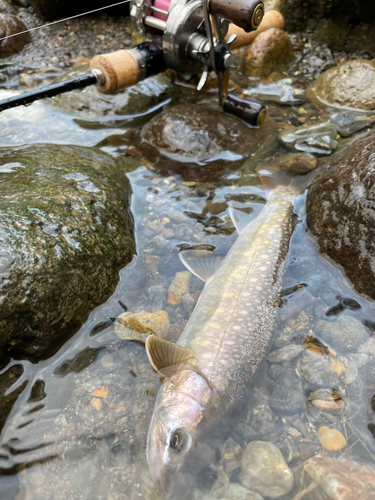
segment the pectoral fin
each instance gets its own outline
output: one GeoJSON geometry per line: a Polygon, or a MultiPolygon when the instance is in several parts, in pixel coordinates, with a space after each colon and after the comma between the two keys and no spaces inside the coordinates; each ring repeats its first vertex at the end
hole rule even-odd
{"type": "Polygon", "coordinates": [[[151,334],[146,341],[146,350],[149,360],[156,371],[161,375],[168,378],[178,371],[182,364],[186,362],[189,359],[194,357],[194,353],[192,349],[180,346],[174,343],[162,339],[151,334]]]}
{"type": "Polygon", "coordinates": [[[187,269],[205,282],[208,282],[218,268],[220,267],[221,261],[220,257],[213,252],[209,250],[188,249],[190,250],[184,250],[179,253],[180,259],[187,269]]]}

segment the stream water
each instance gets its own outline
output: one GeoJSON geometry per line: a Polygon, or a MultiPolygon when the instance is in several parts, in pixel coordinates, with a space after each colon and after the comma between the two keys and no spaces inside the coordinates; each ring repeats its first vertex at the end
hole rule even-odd
{"type": "MultiPolygon", "coordinates": [[[[202,284],[199,278],[191,277],[189,301],[175,305],[167,305],[168,288],[177,272],[185,270],[178,257],[180,245],[212,244],[220,255],[225,255],[237,236],[228,214],[229,201],[238,201],[252,208],[255,217],[265,202],[265,195],[254,169],[252,155],[238,156],[241,160],[212,179],[184,170],[189,167],[181,163],[167,173],[137,152],[127,174],[132,187],[131,210],[134,217],[137,255],[121,272],[116,290],[109,300],[93,311],[86,322],[54,356],[35,364],[15,358],[1,370],[1,397],[14,402],[0,436],[0,499],[5,500],[61,500],[66,499],[109,500],[162,499],[166,497],[152,481],[146,462],[146,439],[156,395],[162,381],[150,365],[143,346],[117,337],[113,321],[126,309],[131,312],[164,310],[168,313],[170,324],[168,339],[176,342],[190,315],[202,284]],[[162,221],[160,228],[155,230],[155,221],[162,221]]],[[[296,208],[298,218],[290,246],[284,279],[280,327],[275,337],[274,351],[283,348],[284,352],[266,363],[255,384],[233,414],[222,416],[199,444],[199,459],[184,476],[186,498],[228,498],[210,495],[210,491],[230,482],[238,483],[242,455],[248,443],[254,440],[270,442],[279,447],[294,476],[294,488],[283,499],[290,500],[309,486],[311,478],[303,469],[305,461],[317,453],[350,459],[360,464],[373,464],[375,456],[374,374],[373,357],[360,348],[351,353],[338,349],[329,352],[313,339],[318,321],[352,317],[367,328],[369,339],[374,327],[374,303],[355,292],[341,269],[320,255],[305,222],[304,200],[303,196],[296,208]],[[347,445],[337,452],[329,452],[321,445],[317,433],[322,426],[330,426],[341,432],[347,445]],[[304,359],[305,354],[320,350],[320,359],[304,359]],[[333,388],[339,395],[332,404],[333,388]]],[[[125,153],[120,147],[138,146],[141,127],[164,107],[173,105],[168,101],[141,115],[121,118],[121,123],[80,122],[76,114],[57,110],[47,102],[38,102],[29,107],[16,110],[10,120],[4,113],[0,120],[0,146],[42,142],[74,144],[90,147],[97,145],[115,157],[125,153]]],[[[291,113],[304,118],[306,111],[272,104],[269,111],[281,127],[290,123],[291,113]]],[[[195,102],[195,94],[180,87],[180,102],[195,102]]],[[[300,499],[328,499],[319,488],[300,499]]],[[[279,142],[271,153],[275,154],[283,147],[279,142]]],[[[202,98],[211,104],[214,98],[206,95],[202,98]]],[[[272,470],[269,474],[270,485],[273,480],[272,470]]]]}

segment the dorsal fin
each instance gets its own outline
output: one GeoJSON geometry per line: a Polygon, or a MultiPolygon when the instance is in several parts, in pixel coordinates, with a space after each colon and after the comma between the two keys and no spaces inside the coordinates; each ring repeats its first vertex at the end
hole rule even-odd
{"type": "Polygon", "coordinates": [[[208,250],[194,249],[187,250],[182,250],[179,254],[180,259],[187,269],[199,278],[203,280],[204,282],[208,282],[212,277],[217,269],[220,267],[221,261],[220,257],[216,255],[213,251],[208,250]]]}
{"type": "Polygon", "coordinates": [[[156,371],[161,375],[168,378],[177,372],[182,365],[189,359],[194,357],[194,353],[192,349],[180,346],[174,343],[162,339],[151,334],[146,341],[146,350],[149,360],[156,371]]]}
{"type": "Polygon", "coordinates": [[[239,209],[232,206],[229,206],[229,215],[238,233],[241,234],[245,229],[252,221],[254,218],[254,214],[252,213],[247,213],[242,210],[239,209]]]}

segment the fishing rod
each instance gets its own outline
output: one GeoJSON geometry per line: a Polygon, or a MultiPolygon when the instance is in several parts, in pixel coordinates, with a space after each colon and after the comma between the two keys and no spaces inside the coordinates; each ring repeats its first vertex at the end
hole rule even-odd
{"type": "Polygon", "coordinates": [[[255,37],[253,32],[261,26],[265,29],[273,26],[275,22],[269,12],[264,16],[263,0],[131,0],[130,17],[138,33],[151,40],[140,44],[129,50],[123,50],[95,56],[91,61],[90,73],[59,83],[0,101],[0,112],[21,105],[28,105],[37,100],[93,85],[101,92],[111,94],[164,71],[169,68],[187,76],[202,73],[197,89],[202,90],[211,71],[215,72],[218,80],[218,90],[219,104],[225,112],[235,116],[251,125],[259,125],[265,120],[266,112],[264,105],[242,99],[228,93],[229,69],[233,60],[231,50],[247,45],[255,37]]]}

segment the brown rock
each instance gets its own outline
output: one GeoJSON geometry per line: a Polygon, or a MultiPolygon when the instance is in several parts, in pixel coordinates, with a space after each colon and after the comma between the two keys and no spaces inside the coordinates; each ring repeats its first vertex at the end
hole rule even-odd
{"type": "Polygon", "coordinates": [[[317,164],[317,159],[312,154],[294,153],[290,153],[276,159],[274,163],[282,169],[293,175],[298,175],[305,174],[316,168],[317,164]]]}
{"type": "MultiPolygon", "coordinates": [[[[23,33],[23,34],[0,41],[0,58],[5,58],[10,56],[21,51],[25,44],[29,43],[31,40],[29,33],[23,33]]],[[[21,21],[14,15],[0,14],[0,38],[6,37],[26,30],[27,29],[23,22],[21,21]]]]}
{"type": "Polygon", "coordinates": [[[245,75],[253,77],[260,77],[267,78],[271,73],[283,71],[294,59],[294,52],[292,44],[286,32],[277,28],[272,28],[259,34],[247,50],[244,57],[242,68],[245,75]]]}
{"type": "Polygon", "coordinates": [[[326,426],[322,426],[318,432],[318,437],[321,444],[326,450],[333,452],[339,451],[341,449],[346,445],[346,440],[342,433],[336,429],[332,429],[326,426]]]}
{"type": "Polygon", "coordinates": [[[364,137],[333,157],[327,166],[317,175],[308,191],[306,208],[308,226],[317,239],[321,252],[326,254],[343,267],[347,276],[351,281],[358,292],[367,294],[375,300],[375,274],[373,266],[373,262],[375,255],[375,214],[371,208],[375,202],[375,193],[374,189],[375,179],[375,134],[371,133],[364,137]]]}
{"type": "Polygon", "coordinates": [[[103,405],[100,399],[95,397],[90,400],[90,406],[96,410],[99,411],[102,409],[103,405]]]}
{"type": "Polygon", "coordinates": [[[150,272],[155,273],[157,272],[159,267],[160,257],[153,255],[149,255],[145,257],[144,262],[145,267],[150,271],[150,272]]]}

